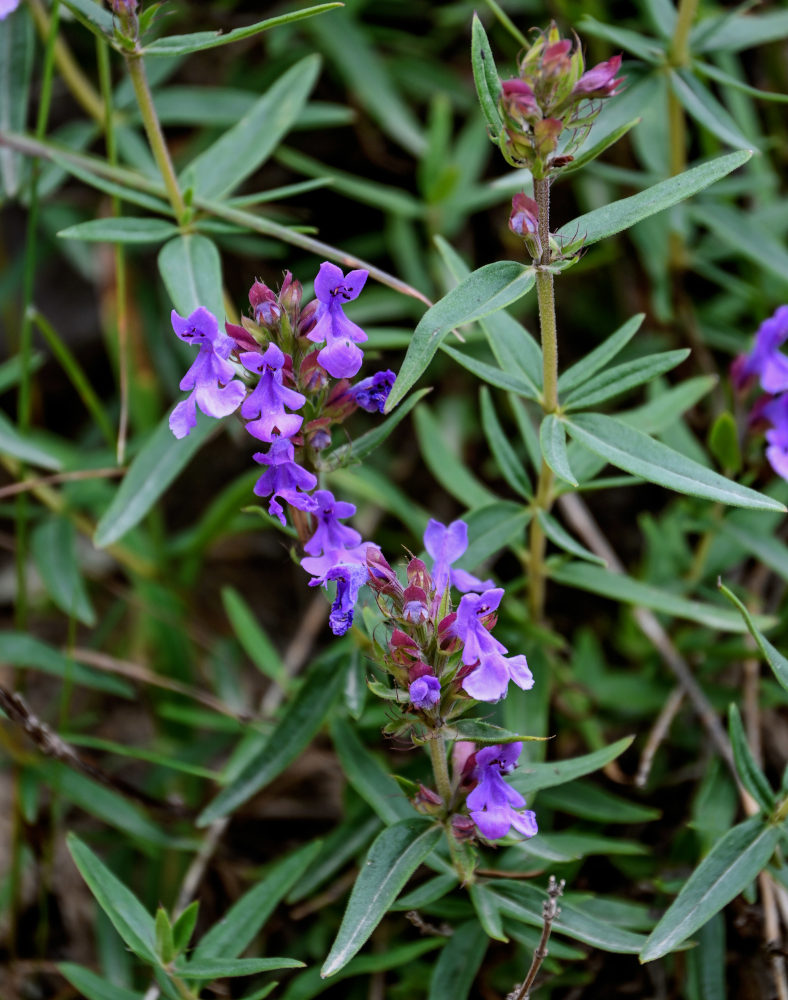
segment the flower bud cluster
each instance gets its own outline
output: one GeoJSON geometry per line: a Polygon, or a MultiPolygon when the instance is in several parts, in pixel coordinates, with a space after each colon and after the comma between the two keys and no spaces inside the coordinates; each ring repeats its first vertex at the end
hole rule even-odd
{"type": "Polygon", "coordinates": [[[519,77],[502,82],[499,106],[503,127],[498,143],[507,162],[516,167],[528,167],[536,179],[541,179],[570,162],[580,141],[576,136],[558,154],[559,140],[565,131],[588,130],[601,107],[594,102],[614,95],[619,92],[623,79],[616,76],[621,64],[621,56],[616,56],[586,71],[582,50],[577,40],[562,39],[554,23],[546,32],[541,33],[519,62],[519,77]]]}
{"type": "Polygon", "coordinates": [[[199,348],[198,355],[179,385],[190,394],[174,407],[169,425],[177,439],[187,436],[196,424],[196,408],[217,419],[238,411],[250,436],[270,446],[252,456],[265,470],[253,488],[256,495],[269,498],[268,512],[286,525],[284,501],[297,528],[306,554],[301,565],[313,576],[310,586],[336,584],[336,595],[329,622],[338,636],[350,629],[356,597],[367,576],[365,559],[369,543],[363,543],[359,533],[339,522],[355,513],[354,505],[336,500],[328,490],[318,490],[319,453],[331,443],[330,427],[343,422],[357,408],[381,413],[394,380],[393,371],[381,371],[352,385],[349,380],[359,371],[364,354],[358,345],[367,339],[366,333],[344,315],[343,305],[359,296],[368,275],[364,270],[351,271],[346,277],[337,266],[324,261],[315,281],[316,300],[302,306],[303,289],[288,271],[278,294],[257,280],[249,290],[250,315],[237,324],[225,323],[226,334],[219,331],[217,318],[202,306],[185,318],[172,311],[172,324],[177,337],[199,348]]]}

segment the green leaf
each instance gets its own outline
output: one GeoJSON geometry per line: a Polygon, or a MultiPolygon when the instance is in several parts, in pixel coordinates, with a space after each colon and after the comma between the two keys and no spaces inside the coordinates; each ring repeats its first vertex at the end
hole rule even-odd
{"type": "Polygon", "coordinates": [[[604,767],[627,750],[634,740],[634,736],[628,736],[602,749],[579,757],[548,763],[529,763],[521,766],[507,779],[509,783],[525,796],[529,795],[541,789],[562,785],[604,767]]]}
{"type": "Polygon", "coordinates": [[[286,72],[263,94],[246,115],[209,147],[198,155],[182,172],[181,184],[189,183],[204,198],[219,198],[233,190],[248,177],[268,158],[284,135],[289,131],[306,101],[319,73],[320,59],[314,54],[301,60],[286,72]]]}
{"type": "Polygon", "coordinates": [[[225,313],[222,288],[222,271],[219,253],[214,243],[205,235],[193,234],[180,235],[166,244],[159,253],[157,262],[160,274],[176,311],[183,316],[187,316],[201,305],[206,308],[218,318],[220,330],[225,313]]]}
{"type": "Polygon", "coordinates": [[[487,935],[491,938],[504,942],[508,942],[509,938],[505,935],[500,910],[495,895],[488,890],[483,883],[475,883],[468,887],[469,895],[478,919],[487,935]]]}
{"type": "Polygon", "coordinates": [[[712,390],[718,381],[717,376],[697,376],[659,393],[656,398],[638,407],[619,413],[618,418],[630,426],[645,433],[658,434],[669,428],[691,407],[712,390]]]}
{"type": "Polygon", "coordinates": [[[653,961],[672,951],[745,889],[766,866],[780,838],[780,829],[757,815],[736,826],[721,838],[695,871],[657,925],[640,953],[641,962],[653,961]]]}
{"type": "Polygon", "coordinates": [[[656,40],[628,29],[609,25],[598,21],[587,13],[581,17],[578,28],[582,34],[587,34],[604,39],[611,42],[613,46],[623,48],[645,62],[659,65],[664,63],[665,57],[665,47],[656,40]]]}
{"type": "Polygon", "coordinates": [[[311,741],[321,726],[341,688],[343,676],[336,663],[339,647],[334,646],[330,655],[316,662],[307,674],[299,691],[288,705],[281,719],[263,745],[246,763],[241,771],[200,814],[197,821],[198,826],[205,826],[228,813],[244,802],[284,771],[311,741]]]}
{"type": "Polygon", "coordinates": [[[756,144],[741,132],[733,118],[706,87],[688,70],[673,70],[668,73],[669,84],[674,94],[687,112],[701,125],[727,144],[737,148],[753,150],[757,148],[756,144]]]}
{"type": "Polygon", "coordinates": [[[588,213],[563,226],[556,235],[563,243],[563,254],[571,254],[593,243],[629,228],[638,222],[671,207],[692,196],[744,164],[753,156],[750,151],[740,150],[703,163],[627,198],[617,201],[588,213]]]}
{"type": "Polygon", "coordinates": [[[339,931],[321,971],[321,976],[326,978],[337,972],[350,961],[367,940],[407,882],[410,877],[440,841],[443,831],[424,818],[411,818],[400,822],[384,830],[372,844],[353,888],[339,931]]]}
{"type": "Polygon", "coordinates": [[[698,23],[691,34],[691,49],[698,52],[719,51],[737,51],[777,40],[788,36],[788,11],[775,11],[758,15],[741,15],[737,6],[721,16],[704,19],[698,23]]]}
{"type": "Polygon", "coordinates": [[[318,887],[344,868],[346,864],[368,846],[371,841],[380,831],[382,824],[378,816],[368,814],[366,803],[359,801],[348,809],[346,817],[334,830],[323,839],[318,855],[311,864],[302,870],[296,884],[286,897],[286,903],[291,904],[313,894],[318,887]]]}
{"type": "Polygon", "coordinates": [[[738,708],[732,702],[729,706],[729,732],[737,773],[741,782],[766,815],[770,815],[775,806],[776,797],[765,775],[752,754],[738,708]]]}
{"type": "Polygon", "coordinates": [[[88,627],[96,623],[96,616],[88,595],[78,564],[76,546],[76,531],[71,521],[64,517],[53,516],[41,522],[34,530],[31,539],[31,549],[34,561],[47,591],[55,604],[68,616],[73,616],[88,627]]]}
{"type": "Polygon", "coordinates": [[[431,392],[431,388],[424,388],[412,394],[404,404],[375,427],[350,443],[335,448],[323,458],[323,467],[329,471],[334,470],[344,465],[363,461],[385,441],[396,427],[410,412],[418,402],[431,392]]]}
{"type": "Polygon", "coordinates": [[[143,51],[146,56],[170,56],[183,55],[229,44],[254,36],[278,26],[314,16],[344,6],[341,2],[319,4],[312,7],[290,12],[224,33],[208,31],[160,38],[144,46],[143,51]]]}
{"type": "Polygon", "coordinates": [[[444,732],[447,738],[454,740],[466,740],[485,745],[503,744],[524,741],[536,741],[546,739],[541,737],[522,735],[477,719],[461,719],[444,727],[444,732]]]}
{"type": "Polygon", "coordinates": [[[713,64],[705,63],[700,60],[693,60],[692,67],[696,72],[728,87],[738,90],[760,100],[773,101],[777,103],[788,103],[788,94],[772,91],[763,90],[749,85],[736,77],[723,71],[713,64]]]}
{"type": "Polygon", "coordinates": [[[498,102],[501,91],[501,84],[488,38],[478,15],[474,12],[472,23],[472,36],[471,61],[474,81],[482,112],[491,137],[497,137],[501,132],[503,127],[498,108],[498,102]]]}
{"type": "Polygon", "coordinates": [[[755,262],[759,267],[771,271],[784,281],[788,281],[788,254],[783,241],[772,235],[756,217],[749,213],[725,205],[709,204],[692,212],[693,218],[700,224],[710,229],[715,236],[739,254],[744,256],[755,262]]]}
{"type": "Polygon", "coordinates": [[[155,919],[156,951],[164,964],[168,964],[174,960],[175,952],[172,927],[167,914],[163,907],[159,906],[156,912],[155,919]]]}
{"type": "Polygon", "coordinates": [[[678,350],[647,355],[629,362],[613,366],[591,378],[568,395],[563,404],[566,410],[591,407],[622,394],[637,386],[654,379],[675,367],[686,359],[690,353],[689,349],[678,350]]]}
{"type": "Polygon", "coordinates": [[[780,653],[760,631],[748,610],[735,594],[719,581],[718,586],[722,594],[737,607],[744,620],[746,627],[781,685],[788,691],[788,659],[780,653]]]}
{"type": "Polygon", "coordinates": [[[430,987],[427,1000],[467,1000],[489,944],[486,935],[479,933],[480,929],[478,923],[474,920],[460,925],[454,932],[435,963],[430,981],[430,987]]]}
{"type": "Polygon", "coordinates": [[[543,419],[540,428],[540,441],[541,451],[545,461],[557,476],[577,488],[578,482],[571,470],[568,459],[564,422],[551,413],[546,415],[543,419]]]}
{"type": "Polygon", "coordinates": [[[617,467],[625,471],[678,492],[736,506],[768,510],[786,510],[779,502],[725,478],[617,419],[599,414],[584,413],[574,415],[564,421],[573,438],[617,467]]]}
{"type": "Polygon", "coordinates": [[[723,469],[735,473],[742,469],[742,461],[735,419],[729,411],[723,411],[717,418],[712,426],[708,440],[709,450],[723,469]]]}
{"type": "MultiPolygon", "coordinates": [[[[627,954],[637,954],[643,946],[646,939],[643,935],[631,933],[601,919],[595,914],[589,914],[563,900],[560,905],[560,912],[553,924],[554,930],[604,951],[627,954]]],[[[501,909],[512,916],[534,926],[543,927],[542,907],[547,894],[533,885],[492,879],[487,885],[499,898],[501,909]]]]}
{"type": "Polygon", "coordinates": [[[166,201],[161,198],[142,192],[122,183],[112,181],[84,168],[77,163],[63,156],[51,152],[50,160],[64,171],[68,172],[85,183],[105,193],[160,214],[172,214],[172,208],[166,201]]]}
{"type": "Polygon", "coordinates": [[[176,962],[174,969],[175,973],[184,978],[203,980],[210,980],[227,977],[245,976],[282,969],[304,968],[306,963],[290,958],[273,957],[271,958],[234,958],[230,959],[214,958],[203,960],[190,960],[182,959],[176,962]]]}
{"type": "Polygon", "coordinates": [[[652,808],[610,792],[590,782],[576,780],[567,785],[541,791],[539,795],[539,806],[602,823],[632,824],[649,822],[660,818],[662,814],[659,809],[652,808]]]}
{"type": "Polygon", "coordinates": [[[280,902],[300,878],[315,858],[321,847],[320,841],[314,841],[288,855],[274,865],[260,881],[243,895],[201,939],[192,953],[191,962],[209,963],[217,959],[231,960],[236,958],[253,940],[280,902]]]}
{"type": "Polygon", "coordinates": [[[131,991],[99,976],[95,972],[74,963],[64,962],[58,964],[57,968],[67,981],[84,996],[85,1000],[143,1000],[143,994],[131,991]]]}
{"type": "Polygon", "coordinates": [[[452,452],[445,439],[443,430],[439,422],[423,402],[414,412],[415,425],[422,457],[435,478],[445,489],[468,507],[483,506],[496,500],[495,494],[491,493],[465,466],[463,462],[452,452]]]}
{"type": "Polygon", "coordinates": [[[463,517],[468,526],[469,544],[468,548],[456,564],[459,568],[474,571],[487,559],[496,555],[507,546],[521,540],[526,526],[532,515],[531,510],[518,503],[510,501],[498,501],[475,509],[463,517]]]}
{"type": "Polygon", "coordinates": [[[125,477],[117,489],[109,506],[98,523],[93,542],[99,547],[106,547],[117,541],[140,522],[198,451],[217,430],[218,426],[215,420],[198,413],[197,425],[185,439],[179,440],[173,436],[166,416],[160,423],[132,462],[125,477]]]}
{"type": "Polygon", "coordinates": [[[172,927],[174,948],[177,955],[186,949],[194,931],[199,913],[199,900],[195,900],[189,904],[177,918],[172,927]]]}
{"type": "Polygon", "coordinates": [[[400,402],[425,371],[446,335],[454,328],[484,317],[518,300],[530,290],[534,283],[534,272],[520,263],[509,261],[501,261],[486,265],[473,272],[427,311],[422,317],[415,330],[396,380],[386,404],[386,413],[400,402]]]}
{"type": "MultiPolygon", "coordinates": [[[[35,35],[32,17],[25,5],[7,15],[0,23],[0,132],[23,132],[27,121],[31,74],[35,49],[35,35]]],[[[24,173],[24,160],[21,154],[4,145],[0,145],[0,194],[9,199],[14,198],[22,188],[24,173]]]]}
{"type": "Polygon", "coordinates": [[[458,885],[458,877],[456,873],[446,873],[437,875],[421,883],[414,889],[404,895],[400,896],[390,908],[393,911],[404,911],[424,908],[441,899],[458,885]]]}
{"type": "Polygon", "coordinates": [[[604,567],[607,565],[604,559],[587,549],[574,539],[553,516],[542,510],[537,510],[536,514],[539,521],[547,538],[560,548],[572,555],[604,567]]]}
{"type": "Polygon", "coordinates": [[[480,404],[482,427],[501,474],[514,491],[528,501],[532,496],[532,487],[522,463],[517,456],[498,418],[490,392],[485,386],[480,389],[480,404]]]}
{"type": "Polygon", "coordinates": [[[540,393],[533,384],[518,371],[506,371],[479,360],[446,344],[441,344],[441,350],[450,357],[480,379],[496,387],[514,392],[523,397],[535,400],[539,399],[540,393]]]}
{"type": "Polygon", "coordinates": [[[541,399],[541,390],[543,379],[541,348],[528,330],[506,312],[499,311],[478,322],[484,332],[491,350],[502,370],[523,378],[528,386],[528,391],[519,394],[532,399],[541,399]]]}
{"type": "Polygon", "coordinates": [[[67,845],[77,867],[95,898],[129,948],[137,955],[155,966],[159,964],[155,949],[155,931],[153,919],[136,897],[74,833],[68,833],[67,845]]]}
{"type": "Polygon", "coordinates": [[[335,717],[330,722],[331,737],[345,776],[357,793],[366,801],[385,823],[390,824],[413,817],[413,809],[395,781],[362,744],[353,728],[343,718],[335,717]]]}
{"type": "Polygon", "coordinates": [[[0,412],[0,454],[8,455],[41,468],[55,471],[61,469],[61,461],[23,436],[5,415],[0,412]]]}
{"type": "Polygon", "coordinates": [[[605,341],[579,361],[574,364],[559,377],[558,386],[559,392],[562,397],[584,383],[599,371],[607,366],[612,359],[626,346],[641,327],[645,314],[641,313],[632,317],[613,333],[605,341]]]}
{"type": "Polygon", "coordinates": [[[691,600],[643,582],[623,573],[617,573],[584,563],[574,562],[551,568],[550,573],[551,578],[562,584],[602,595],[617,601],[644,607],[683,619],[696,622],[709,628],[730,632],[741,632],[746,629],[738,617],[727,609],[713,604],[691,600]]]}
{"type": "Polygon", "coordinates": [[[32,668],[57,677],[65,683],[75,683],[121,697],[130,698],[134,696],[134,688],[124,680],[84,666],[71,660],[55,649],[33,636],[26,633],[5,629],[0,632],[0,662],[18,669],[32,668]]]}
{"type": "Polygon", "coordinates": [[[288,680],[286,669],[277,651],[256,619],[248,605],[235,588],[226,585],[221,591],[222,602],[236,638],[260,672],[280,685],[285,686],[288,680]]]}
{"type": "Polygon", "coordinates": [[[142,217],[109,217],[101,219],[94,219],[65,228],[57,233],[58,237],[66,239],[73,239],[94,242],[111,242],[129,244],[144,244],[161,242],[178,234],[178,226],[164,220],[142,217]]]}
{"type": "MultiPolygon", "coordinates": [[[[581,169],[594,160],[642,121],[639,117],[625,122],[607,134],[597,142],[592,144],[588,142],[583,146],[579,155],[575,156],[571,163],[560,169],[561,178],[581,169]]],[[[590,138],[593,138],[593,131],[590,138]]]]}
{"type": "Polygon", "coordinates": [[[114,20],[112,14],[91,0],[63,0],[64,5],[70,10],[81,24],[98,37],[105,41],[114,39],[114,20]]]}

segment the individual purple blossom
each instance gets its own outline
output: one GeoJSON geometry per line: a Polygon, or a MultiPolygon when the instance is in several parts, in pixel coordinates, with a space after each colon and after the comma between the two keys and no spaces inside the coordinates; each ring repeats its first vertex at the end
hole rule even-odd
{"type": "Polygon", "coordinates": [[[468,531],[467,524],[461,520],[457,520],[446,526],[434,519],[430,519],[424,535],[424,543],[427,553],[433,558],[434,562],[431,574],[437,594],[442,596],[449,581],[458,590],[463,593],[471,591],[484,591],[493,587],[493,580],[482,581],[467,571],[460,569],[450,569],[450,565],[464,554],[468,546],[468,531]]]}
{"type": "Polygon", "coordinates": [[[572,95],[593,98],[604,98],[614,96],[619,92],[625,77],[616,79],[616,75],[621,66],[622,56],[619,54],[606,61],[600,63],[584,73],[579,79],[572,90],[572,95]]]}
{"type": "Polygon", "coordinates": [[[350,502],[336,500],[329,490],[318,490],[312,495],[310,511],[317,523],[316,531],[304,546],[307,556],[301,560],[302,567],[314,577],[309,586],[324,584],[328,573],[335,566],[356,563],[366,564],[366,553],[371,543],[362,543],[360,534],[354,529],[339,523],[344,519],[353,515],[356,509],[350,502]]]}
{"type": "Polygon", "coordinates": [[[360,381],[348,389],[348,394],[360,408],[368,412],[383,412],[386,401],[396,378],[395,373],[390,370],[384,370],[360,381]]]}
{"type": "Polygon", "coordinates": [[[464,644],[462,660],[465,665],[477,665],[462,681],[462,688],[475,700],[493,702],[505,697],[509,681],[513,680],[522,690],[533,688],[534,680],[523,654],[506,658],[507,648],[490,634],[482,620],[496,610],[504,593],[503,588],[494,588],[481,595],[467,594],[461,599],[452,631],[464,644]]]}
{"type": "Polygon", "coordinates": [[[241,408],[241,415],[248,420],[247,429],[254,437],[267,442],[273,442],[275,432],[284,437],[290,437],[298,431],[303,421],[302,415],[285,413],[285,408],[298,409],[304,404],[305,398],[302,394],[283,385],[283,369],[286,357],[276,344],[270,343],[263,354],[252,352],[240,354],[240,360],[248,371],[260,374],[260,380],[241,408]]]}
{"type": "Polygon", "coordinates": [[[418,709],[428,709],[433,707],[440,699],[440,682],[437,677],[430,675],[424,675],[413,681],[409,686],[409,695],[411,704],[418,709]]]}
{"type": "Polygon", "coordinates": [[[502,776],[511,772],[515,767],[522,750],[521,741],[508,744],[484,747],[476,753],[476,765],[473,775],[478,783],[467,797],[467,804],[470,814],[480,833],[488,840],[496,840],[507,835],[512,826],[525,837],[533,837],[538,831],[535,815],[531,810],[518,811],[527,804],[521,794],[504,781],[502,776]]]}
{"type": "Polygon", "coordinates": [[[277,501],[277,497],[284,498],[289,505],[304,510],[309,510],[313,500],[304,491],[311,491],[317,484],[317,479],[313,474],[296,463],[294,457],[294,447],[289,437],[275,437],[268,453],[256,452],[253,457],[255,461],[268,467],[254,486],[254,493],[261,497],[271,496],[268,512],[279,519],[282,524],[286,523],[282,505],[277,501]]]}
{"type": "Polygon", "coordinates": [[[788,392],[771,400],[762,408],[762,415],[774,426],[766,432],[767,447],[766,456],[774,471],[783,478],[788,479],[788,392]]]}
{"type": "Polygon", "coordinates": [[[774,394],[788,390],[788,358],[780,350],[781,345],[788,339],[788,305],[783,305],[777,309],[773,315],[763,322],[756,333],[753,348],[741,369],[741,375],[758,375],[763,391],[774,394]]]}
{"type": "Polygon", "coordinates": [[[361,292],[368,276],[367,270],[352,270],[345,276],[339,266],[324,261],[315,280],[314,287],[318,303],[315,313],[315,323],[307,337],[310,341],[317,343],[325,341],[326,346],[318,353],[318,362],[333,378],[349,378],[354,376],[361,366],[363,355],[357,344],[367,340],[367,334],[358,326],[346,317],[343,311],[344,303],[354,300],[361,292]]]}
{"type": "Polygon", "coordinates": [[[354,614],[354,609],[360,588],[368,581],[369,572],[365,564],[354,562],[338,564],[329,569],[325,575],[326,582],[332,580],[336,582],[336,594],[329,617],[329,623],[333,633],[338,636],[344,635],[352,626],[354,614]]]}
{"type": "Polygon", "coordinates": [[[4,19],[18,7],[20,0],[0,0],[0,20],[4,19]]]}
{"type": "Polygon", "coordinates": [[[247,392],[243,382],[234,378],[235,370],[228,359],[235,345],[231,338],[219,330],[216,317],[204,307],[199,307],[187,317],[181,317],[174,309],[171,314],[171,320],[174,331],[182,341],[199,346],[198,355],[180,382],[181,390],[192,390],[187,398],[178,403],[170,415],[169,426],[176,438],[180,439],[188,435],[196,423],[196,407],[209,416],[217,418],[225,417],[237,409],[247,392]]]}

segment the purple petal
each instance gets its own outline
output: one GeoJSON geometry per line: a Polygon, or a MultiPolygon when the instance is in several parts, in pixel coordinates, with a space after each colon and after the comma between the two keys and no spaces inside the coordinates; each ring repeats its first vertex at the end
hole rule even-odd
{"type": "Polygon", "coordinates": [[[210,383],[198,386],[195,391],[196,401],[203,413],[211,417],[220,418],[227,416],[235,411],[247,395],[245,387],[240,381],[235,380],[223,387],[210,383]]]}
{"type": "Polygon", "coordinates": [[[188,435],[190,431],[196,424],[196,402],[194,397],[195,393],[191,393],[188,397],[177,404],[170,415],[169,422],[169,426],[174,435],[177,439],[181,439],[188,435]]]}
{"type": "Polygon", "coordinates": [[[318,363],[334,378],[351,378],[356,375],[360,368],[363,360],[363,352],[348,338],[334,339],[330,344],[322,349],[318,354],[318,363]]]}

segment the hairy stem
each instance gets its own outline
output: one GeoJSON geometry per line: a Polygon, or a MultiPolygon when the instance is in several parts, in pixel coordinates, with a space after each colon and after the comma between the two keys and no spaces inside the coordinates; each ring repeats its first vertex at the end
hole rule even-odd
{"type": "MultiPolygon", "coordinates": [[[[541,257],[537,265],[536,282],[543,364],[543,384],[542,409],[545,414],[555,413],[558,408],[558,348],[553,275],[546,267],[550,262],[549,227],[550,195],[548,178],[534,179],[534,192],[538,207],[539,237],[542,249],[541,257]]],[[[541,524],[535,516],[530,523],[529,552],[529,605],[532,619],[537,622],[543,620],[545,597],[545,572],[544,568],[546,541],[541,524]]],[[[552,504],[553,472],[543,459],[541,466],[534,503],[537,510],[549,511],[552,504]]]]}
{"type": "Polygon", "coordinates": [[[543,925],[541,937],[534,954],[531,966],[524,982],[509,995],[512,1000],[528,1000],[531,988],[542,964],[548,953],[547,946],[551,931],[553,922],[561,911],[557,901],[563,892],[565,880],[557,881],[554,876],[550,876],[547,892],[548,898],[543,905],[543,925]]]}
{"type": "Polygon", "coordinates": [[[149,87],[141,53],[133,52],[126,55],[127,66],[150,147],[162,177],[171,204],[179,223],[183,223],[186,213],[186,208],[179,187],[175,171],[155,109],[151,92],[149,87]]]}
{"type": "Polygon", "coordinates": [[[429,749],[437,790],[444,802],[445,807],[449,809],[453,793],[451,782],[449,775],[445,740],[439,733],[428,742],[429,749]]]}

